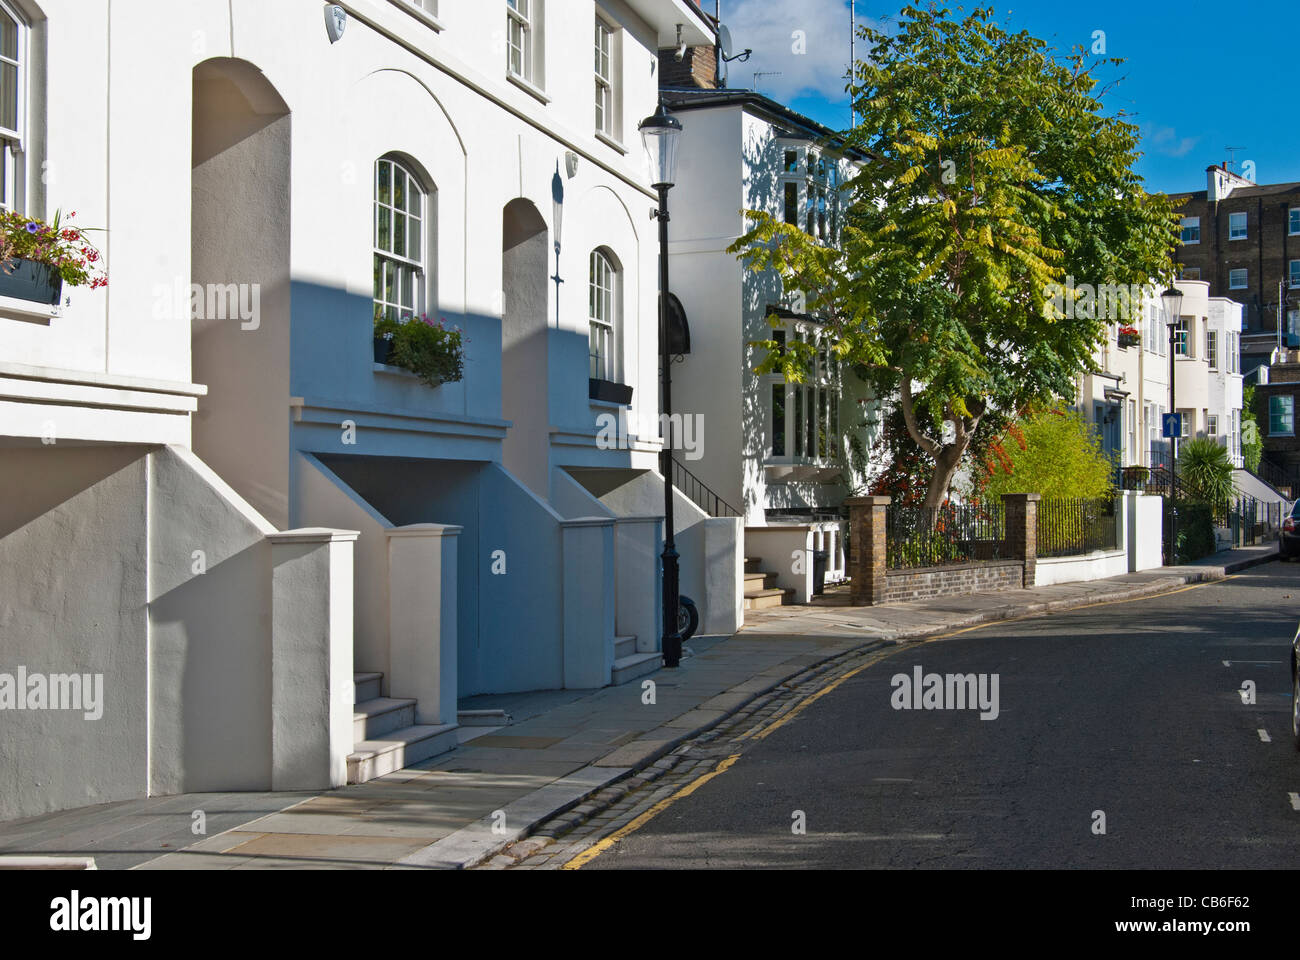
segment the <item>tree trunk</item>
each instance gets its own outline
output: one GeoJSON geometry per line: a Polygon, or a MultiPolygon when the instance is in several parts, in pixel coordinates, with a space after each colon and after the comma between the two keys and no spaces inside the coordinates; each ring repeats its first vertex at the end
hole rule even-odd
{"type": "Polygon", "coordinates": [[[941,448],[935,459],[935,469],[927,491],[924,506],[929,511],[941,506],[946,498],[949,486],[954,475],[971,440],[971,433],[963,435],[959,434],[958,439],[952,444],[941,448]]]}

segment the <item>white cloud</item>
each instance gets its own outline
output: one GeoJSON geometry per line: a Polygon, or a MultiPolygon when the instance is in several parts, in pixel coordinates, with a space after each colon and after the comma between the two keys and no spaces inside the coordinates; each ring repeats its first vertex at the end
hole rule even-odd
{"type": "MultiPolygon", "coordinates": [[[[731,62],[728,86],[732,88],[756,88],[765,95],[784,102],[801,95],[819,94],[831,100],[847,99],[844,91],[850,53],[850,14],[848,0],[810,0],[800,5],[777,0],[722,0],[722,19],[731,31],[736,54],[749,47],[754,51],[748,62],[731,62]],[[755,85],[754,72],[777,73],[781,75],[760,77],[755,85]]],[[[858,23],[866,22],[866,18],[859,9],[858,23]]]]}
{"type": "Polygon", "coordinates": [[[1189,154],[1199,141],[1200,137],[1179,137],[1176,130],[1170,126],[1159,126],[1148,123],[1141,130],[1150,146],[1157,152],[1170,157],[1180,158],[1189,154]]]}

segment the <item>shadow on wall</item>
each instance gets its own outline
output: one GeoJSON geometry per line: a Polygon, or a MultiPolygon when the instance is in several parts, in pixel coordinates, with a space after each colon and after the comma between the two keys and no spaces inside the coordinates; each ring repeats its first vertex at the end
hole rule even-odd
{"type": "Polygon", "coordinates": [[[320,454],[319,460],[395,526],[423,523],[455,524],[464,528],[457,542],[458,695],[462,698],[478,694],[561,688],[564,684],[563,641],[563,587],[564,565],[558,515],[497,463],[360,457],[320,454]]]}

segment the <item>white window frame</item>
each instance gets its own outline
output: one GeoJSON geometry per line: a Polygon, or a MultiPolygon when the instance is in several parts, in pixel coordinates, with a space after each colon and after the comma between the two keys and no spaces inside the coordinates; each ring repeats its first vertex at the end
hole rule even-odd
{"type": "Polygon", "coordinates": [[[598,137],[621,148],[623,139],[622,120],[621,49],[621,30],[598,13],[595,17],[593,51],[594,55],[595,115],[595,131],[598,137]],[[602,37],[606,45],[602,49],[602,37]],[[602,73],[602,57],[604,69],[602,73]]]}
{"type": "Polygon", "coordinates": [[[596,248],[589,254],[589,357],[591,378],[613,382],[621,382],[621,366],[619,362],[620,273],[618,264],[611,252],[604,248],[596,248]]]}
{"type": "Polygon", "coordinates": [[[1187,317],[1181,317],[1175,322],[1174,345],[1176,356],[1188,359],[1193,359],[1192,341],[1194,325],[1193,318],[1187,317]]]}
{"type": "Polygon", "coordinates": [[[438,31],[443,30],[443,25],[438,16],[438,0],[391,0],[395,4],[411,14],[417,19],[438,31]]]}
{"type": "Polygon", "coordinates": [[[843,397],[841,365],[830,348],[829,338],[823,336],[820,324],[792,319],[784,328],[777,328],[785,337],[785,343],[806,342],[818,344],[810,376],[802,383],[787,382],[778,375],[764,378],[762,396],[770,431],[766,452],[768,462],[778,464],[834,464],[843,460],[840,426],[840,407],[843,397]],[[783,454],[775,454],[771,440],[775,438],[773,388],[784,384],[785,421],[783,454]],[[808,433],[809,408],[812,412],[813,434],[808,433]],[[826,449],[822,450],[821,437],[826,437],[826,449]]]}
{"type": "Polygon", "coordinates": [[[1228,288],[1231,290],[1249,289],[1248,268],[1234,268],[1229,270],[1228,282],[1228,288]],[[1240,274],[1242,278],[1242,282],[1238,283],[1234,283],[1234,275],[1240,274]]]}
{"type": "Polygon", "coordinates": [[[1200,244],[1200,217],[1182,217],[1180,223],[1180,242],[1183,246],[1200,244]],[[1195,239],[1188,239],[1187,233],[1190,229],[1195,231],[1195,239]]]}
{"type": "Polygon", "coordinates": [[[1229,213],[1229,241],[1248,239],[1248,212],[1238,211],[1229,213]],[[1240,231],[1238,232],[1238,223],[1240,223],[1240,231]]]}
{"type": "Polygon", "coordinates": [[[544,62],[545,0],[506,0],[506,72],[508,78],[522,85],[526,90],[545,102],[549,99],[541,92],[544,85],[544,62]],[[517,58],[519,69],[515,69],[517,58]]]}
{"type": "Polygon", "coordinates": [[[430,253],[430,191],[407,163],[397,156],[387,155],[376,160],[374,169],[372,215],[372,243],[375,272],[383,271],[383,281],[376,277],[372,298],[376,320],[381,313],[402,322],[424,315],[428,298],[428,264],[430,253]],[[381,213],[386,210],[389,216],[390,247],[395,247],[396,228],[400,218],[404,218],[404,254],[382,246],[380,232],[381,213]],[[407,190],[407,202],[403,211],[396,207],[397,172],[404,176],[407,190]],[[384,164],[389,166],[389,200],[385,203],[380,196],[381,170],[384,164]],[[410,257],[411,220],[416,222],[414,234],[420,241],[419,257],[410,257]],[[411,284],[412,302],[409,306],[403,301],[401,290],[408,276],[411,284]],[[387,297],[388,265],[392,265],[394,298],[387,297]],[[412,213],[412,189],[418,194],[417,211],[412,213]]]}
{"type": "Polygon", "coordinates": [[[1176,411],[1180,416],[1180,431],[1179,440],[1191,438],[1195,417],[1195,409],[1181,408],[1176,411]]]}
{"type": "Polygon", "coordinates": [[[1300,207],[1290,207],[1288,214],[1288,235],[1294,236],[1300,234],[1300,207]]]}
{"type": "Polygon", "coordinates": [[[1218,354],[1218,347],[1219,343],[1218,332],[1212,329],[1206,329],[1206,358],[1210,370],[1214,371],[1218,371],[1219,367],[1218,354]]]}
{"type": "Polygon", "coordinates": [[[1208,437],[1218,440],[1220,436],[1218,428],[1218,415],[1214,414],[1206,414],[1206,420],[1207,424],[1206,429],[1206,433],[1208,437]]]}
{"type": "Polygon", "coordinates": [[[1288,264],[1288,281],[1290,286],[1295,287],[1300,286],[1300,259],[1291,259],[1288,264]]]}
{"type": "Polygon", "coordinates": [[[13,66],[15,71],[15,124],[13,128],[0,127],[0,207],[22,213],[26,207],[26,139],[28,83],[27,77],[29,25],[26,19],[12,4],[0,0],[0,11],[13,20],[16,28],[15,59],[0,55],[0,63],[13,66]]]}

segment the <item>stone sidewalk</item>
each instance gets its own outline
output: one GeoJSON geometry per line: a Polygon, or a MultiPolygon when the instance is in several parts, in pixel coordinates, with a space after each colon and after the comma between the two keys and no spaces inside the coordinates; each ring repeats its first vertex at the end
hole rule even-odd
{"type": "Polygon", "coordinates": [[[1139,598],[1198,581],[1218,579],[1275,557],[1275,545],[1218,554],[1207,562],[1084,583],[872,607],[851,607],[833,590],[813,604],[747,612],[745,629],[731,638],[694,638],[679,669],[654,673],[654,703],[646,703],[641,682],[604,689],[476,698],[470,707],[505,709],[516,722],[501,728],[462,728],[466,739],[456,750],[370,782],[315,795],[262,793],[195,794],[102,805],[0,824],[0,855],[93,856],[101,869],[388,869],[459,868],[482,862],[541,822],[574,807],[599,790],[646,767],[684,741],[712,727],[760,695],[815,665],[866,646],[917,639],[987,622],[1059,611],[1092,603],[1139,598]],[[193,825],[201,810],[207,834],[196,841],[193,825]]]}

